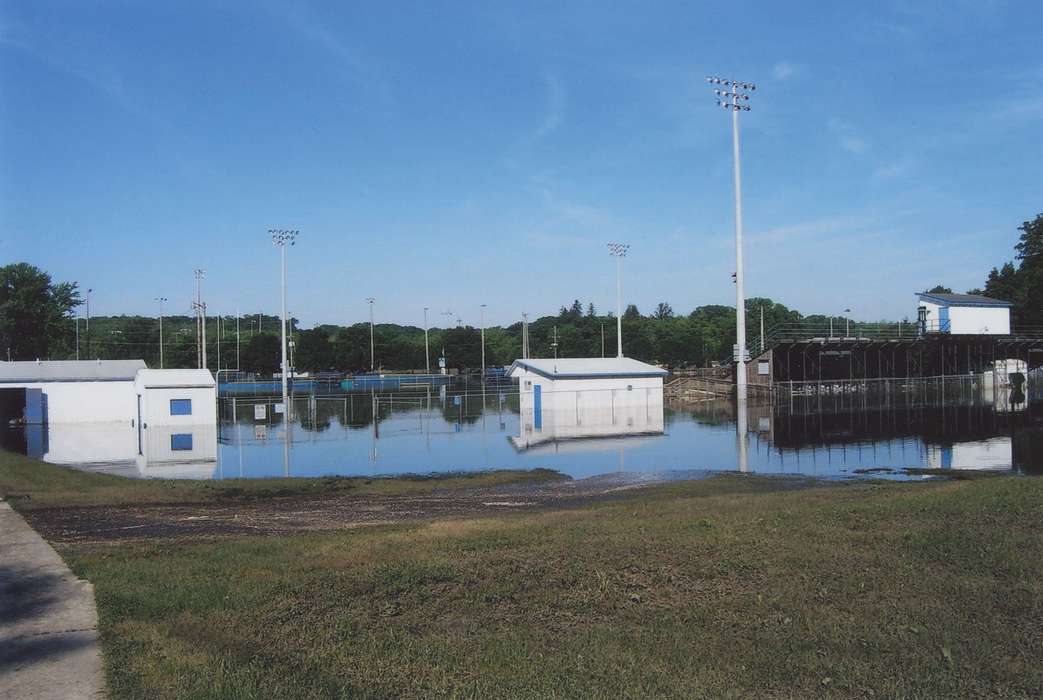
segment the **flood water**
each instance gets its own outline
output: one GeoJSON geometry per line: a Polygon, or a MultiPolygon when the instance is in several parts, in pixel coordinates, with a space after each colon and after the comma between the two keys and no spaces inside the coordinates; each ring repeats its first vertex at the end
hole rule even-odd
{"type": "Polygon", "coordinates": [[[884,401],[858,394],[791,398],[786,401],[747,402],[741,413],[733,400],[673,405],[652,394],[559,395],[538,405],[515,385],[479,387],[472,384],[378,393],[356,392],[294,398],[291,421],[275,411],[276,398],[240,396],[219,399],[219,425],[172,429],[148,429],[143,438],[135,428],[120,424],[53,425],[4,430],[4,445],[51,462],[134,477],[216,479],[246,477],[371,476],[483,470],[550,468],[577,478],[620,472],[654,480],[717,471],[740,471],[763,474],[798,474],[821,477],[854,477],[874,469],[873,476],[910,477],[901,468],[983,469],[1043,474],[1043,400],[1032,391],[1018,399],[944,394],[932,398],[918,391],[884,401]]]}

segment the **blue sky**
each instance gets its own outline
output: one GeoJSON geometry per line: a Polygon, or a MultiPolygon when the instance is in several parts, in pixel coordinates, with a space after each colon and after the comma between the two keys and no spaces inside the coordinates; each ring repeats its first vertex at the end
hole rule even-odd
{"type": "Polygon", "coordinates": [[[1038,2],[722,3],[364,3],[38,1],[0,4],[0,263],[23,259],[94,290],[93,313],[155,313],[154,296],[167,296],[171,312],[188,311],[195,267],[207,268],[206,296],[212,312],[277,312],[279,259],[265,231],[275,226],[302,230],[290,257],[290,310],[305,323],[363,321],[372,295],[379,320],[419,324],[426,305],[435,324],[444,310],[476,325],[481,302],[491,323],[513,323],[523,310],[540,316],[577,297],[606,310],[614,307],[614,266],[604,243],[620,239],[633,245],[625,268],[625,298],[646,312],[663,299],[680,311],[708,303],[734,303],[732,164],[728,114],[716,107],[704,77],[713,73],[759,84],[742,132],[748,295],[770,296],[807,313],[843,311],[863,319],[911,315],[914,291],[941,282],[961,291],[981,284],[989,268],[1011,258],[1018,225],[1043,210],[1043,55],[1038,51],[1042,11],[1038,2]]]}

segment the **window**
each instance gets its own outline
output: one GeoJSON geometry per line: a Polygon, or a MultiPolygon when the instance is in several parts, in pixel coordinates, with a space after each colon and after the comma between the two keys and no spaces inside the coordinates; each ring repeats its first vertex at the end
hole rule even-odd
{"type": "Polygon", "coordinates": [[[170,415],[192,415],[192,404],[191,399],[170,399],[170,415]]]}
{"type": "Polygon", "coordinates": [[[170,436],[171,448],[172,451],[189,451],[193,449],[193,435],[189,433],[187,434],[173,434],[170,436]]]}

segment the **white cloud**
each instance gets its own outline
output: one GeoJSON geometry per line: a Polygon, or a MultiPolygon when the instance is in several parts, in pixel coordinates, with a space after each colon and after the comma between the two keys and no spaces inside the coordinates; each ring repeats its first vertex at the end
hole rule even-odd
{"type": "Polygon", "coordinates": [[[861,137],[856,128],[852,125],[835,118],[830,118],[827,124],[829,130],[838,135],[840,145],[844,150],[854,154],[861,154],[866,152],[869,148],[869,143],[861,137]]]}
{"type": "Polygon", "coordinates": [[[914,165],[912,159],[905,158],[900,160],[885,164],[877,168],[873,174],[874,178],[879,179],[890,179],[902,177],[907,175],[914,165]]]}
{"type": "Polygon", "coordinates": [[[545,82],[548,92],[548,101],[546,113],[542,122],[533,135],[532,140],[537,141],[549,135],[558,129],[564,121],[566,101],[567,96],[564,87],[554,75],[546,75],[545,82]]]}
{"type": "Polygon", "coordinates": [[[793,64],[787,61],[781,61],[773,66],[772,71],[773,75],[776,80],[782,81],[786,80],[795,74],[797,69],[793,64]]]}

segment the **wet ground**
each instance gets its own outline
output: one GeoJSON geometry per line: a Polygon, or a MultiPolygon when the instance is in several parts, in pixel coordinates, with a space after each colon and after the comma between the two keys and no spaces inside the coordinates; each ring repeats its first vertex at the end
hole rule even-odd
{"type": "MultiPolygon", "coordinates": [[[[145,540],[169,540],[248,535],[278,535],[425,520],[490,516],[513,512],[578,507],[597,502],[634,496],[657,482],[626,475],[610,475],[593,478],[532,484],[438,490],[422,494],[393,496],[339,494],[240,499],[215,503],[100,506],[34,509],[24,513],[31,526],[55,545],[89,546],[145,540]]],[[[736,480],[743,490],[773,490],[803,488],[816,484],[838,484],[798,477],[780,478],[755,477],[736,480]]]]}

